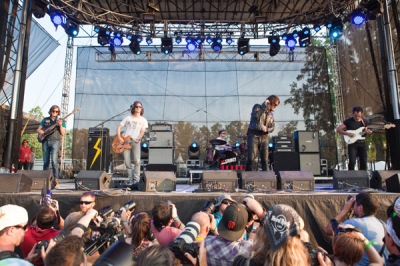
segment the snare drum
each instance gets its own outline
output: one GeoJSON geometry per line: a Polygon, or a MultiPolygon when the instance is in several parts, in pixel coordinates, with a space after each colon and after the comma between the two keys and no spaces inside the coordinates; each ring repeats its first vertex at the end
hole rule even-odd
{"type": "Polygon", "coordinates": [[[231,151],[225,151],[221,154],[220,155],[220,165],[238,165],[238,157],[236,153],[231,151]]]}

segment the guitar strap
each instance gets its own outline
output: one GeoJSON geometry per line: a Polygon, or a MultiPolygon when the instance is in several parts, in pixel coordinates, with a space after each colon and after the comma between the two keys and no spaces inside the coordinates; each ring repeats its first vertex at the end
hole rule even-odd
{"type": "Polygon", "coordinates": [[[363,118],[361,118],[361,121],[364,127],[366,127],[366,125],[363,118]]]}

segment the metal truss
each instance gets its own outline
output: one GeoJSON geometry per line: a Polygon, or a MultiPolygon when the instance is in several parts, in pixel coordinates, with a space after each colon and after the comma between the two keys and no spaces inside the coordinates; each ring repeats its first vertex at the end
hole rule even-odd
{"type": "MultiPolygon", "coordinates": [[[[315,53],[309,48],[307,52],[304,48],[299,48],[293,51],[291,51],[285,47],[276,55],[272,57],[269,53],[269,46],[251,46],[251,51],[244,55],[240,55],[237,53],[236,46],[231,46],[219,52],[215,52],[211,50],[200,50],[190,53],[183,47],[174,47],[174,53],[167,55],[158,50],[158,47],[148,46],[141,48],[142,52],[140,55],[136,55],[131,52],[128,47],[119,47],[113,54],[105,47],[92,47],[96,49],[95,56],[95,60],[98,62],[146,62],[150,61],[155,62],[163,62],[167,61],[171,62],[184,61],[204,61],[208,62],[215,61],[231,61],[254,62],[305,62],[319,59],[313,57],[315,53]]],[[[313,49],[325,49],[318,47],[313,47],[313,49]]]]}
{"type": "Polygon", "coordinates": [[[72,69],[73,59],[73,38],[69,36],[68,37],[66,51],[65,65],[64,67],[63,86],[62,90],[61,109],[61,117],[67,116],[68,112],[69,97],[70,89],[70,85],[72,69]]]}

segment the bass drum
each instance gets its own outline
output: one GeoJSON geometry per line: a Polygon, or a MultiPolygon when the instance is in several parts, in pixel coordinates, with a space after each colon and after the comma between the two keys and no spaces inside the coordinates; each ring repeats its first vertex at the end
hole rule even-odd
{"type": "Polygon", "coordinates": [[[236,153],[231,151],[225,151],[221,154],[220,155],[220,165],[238,165],[238,157],[236,153]]]}

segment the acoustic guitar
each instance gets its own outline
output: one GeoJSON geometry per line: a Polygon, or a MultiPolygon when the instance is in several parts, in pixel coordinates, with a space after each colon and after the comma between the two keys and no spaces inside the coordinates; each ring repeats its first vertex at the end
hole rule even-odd
{"type": "Polygon", "coordinates": [[[123,139],[123,143],[121,143],[117,135],[116,137],[115,137],[112,144],[112,148],[115,153],[121,153],[126,149],[132,149],[131,143],[134,141],[131,136],[128,136],[126,137],[122,135],[119,136],[123,139]]]}
{"type": "MultiPolygon", "coordinates": [[[[366,131],[362,131],[366,128],[365,127],[361,127],[356,130],[347,130],[346,132],[352,133],[355,135],[352,137],[345,135],[343,135],[344,139],[344,140],[346,143],[347,144],[352,144],[359,140],[364,140],[365,138],[366,131]]],[[[379,127],[371,129],[370,129],[372,132],[383,129],[387,129],[394,128],[395,126],[395,124],[386,124],[386,125],[379,127]]]]}
{"type": "MultiPolygon", "coordinates": [[[[39,134],[38,132],[37,141],[41,143],[46,140],[49,135],[53,133],[57,126],[59,126],[59,124],[57,123],[53,124],[53,125],[46,128],[43,128],[44,133],[43,134],[39,134]]],[[[59,122],[60,120],[62,121],[66,120],[69,116],[78,112],[82,109],[81,108],[77,108],[69,114],[63,118],[58,120],[59,122]]]]}

